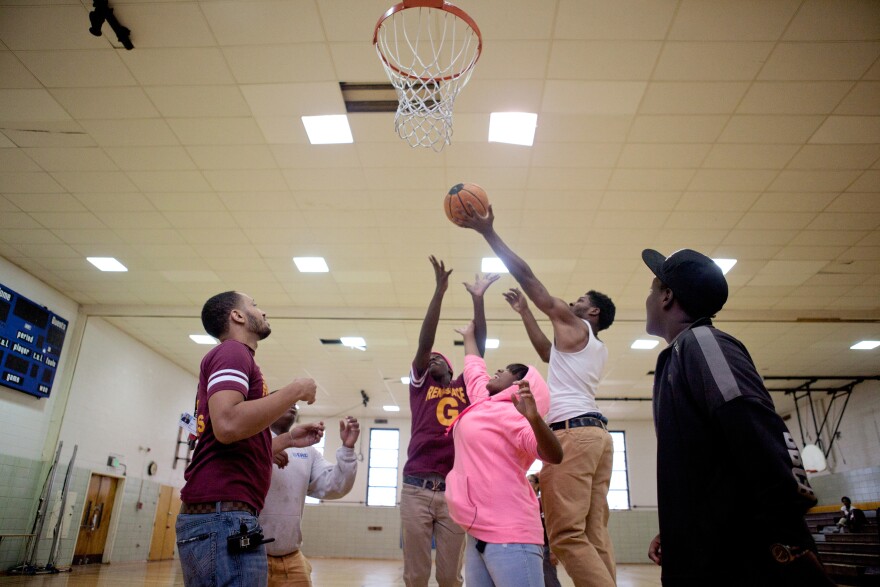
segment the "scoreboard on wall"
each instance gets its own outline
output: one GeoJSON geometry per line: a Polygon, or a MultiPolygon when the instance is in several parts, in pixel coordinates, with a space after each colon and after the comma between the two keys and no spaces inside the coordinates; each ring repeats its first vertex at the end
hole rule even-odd
{"type": "Polygon", "coordinates": [[[0,385],[43,398],[50,395],[69,322],[0,283],[0,385]]]}

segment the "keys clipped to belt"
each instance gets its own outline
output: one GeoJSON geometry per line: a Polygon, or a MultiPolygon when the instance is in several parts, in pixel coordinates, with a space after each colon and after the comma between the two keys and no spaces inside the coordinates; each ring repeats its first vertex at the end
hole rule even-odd
{"type": "Polygon", "coordinates": [[[230,553],[236,553],[252,551],[257,549],[260,545],[274,541],[275,538],[264,539],[261,528],[255,529],[249,532],[245,523],[241,523],[239,532],[228,537],[227,540],[227,548],[230,553]]]}

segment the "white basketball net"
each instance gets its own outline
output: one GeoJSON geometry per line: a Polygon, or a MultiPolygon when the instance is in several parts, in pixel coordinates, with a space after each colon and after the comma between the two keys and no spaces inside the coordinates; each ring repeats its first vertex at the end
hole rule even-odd
{"type": "Polygon", "coordinates": [[[386,18],[376,31],[376,48],[385,71],[396,91],[399,103],[395,118],[395,131],[413,147],[430,147],[438,152],[451,142],[454,101],[460,91],[468,82],[479,55],[480,36],[465,20],[445,10],[425,7],[402,9],[386,18]]]}

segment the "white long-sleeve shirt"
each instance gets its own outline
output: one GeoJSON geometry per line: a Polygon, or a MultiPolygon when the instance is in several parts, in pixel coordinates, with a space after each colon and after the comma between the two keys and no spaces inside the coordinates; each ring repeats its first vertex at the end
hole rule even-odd
{"type": "Polygon", "coordinates": [[[346,495],[352,488],[357,473],[357,459],[353,449],[342,446],[336,452],[337,464],[330,463],[313,447],[287,449],[289,463],[283,470],[273,465],[271,484],[259,519],[265,538],[275,538],[274,542],[266,543],[267,553],[272,556],[283,556],[299,550],[302,543],[301,522],[306,495],[320,499],[338,499],[346,495]]]}

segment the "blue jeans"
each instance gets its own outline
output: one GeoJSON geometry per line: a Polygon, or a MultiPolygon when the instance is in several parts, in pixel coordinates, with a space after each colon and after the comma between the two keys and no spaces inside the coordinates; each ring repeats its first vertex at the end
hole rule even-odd
{"type": "Polygon", "coordinates": [[[465,579],[467,587],[544,587],[543,566],[543,545],[515,543],[497,544],[487,543],[482,554],[477,549],[477,540],[468,534],[465,561],[465,579]]]}
{"type": "Polygon", "coordinates": [[[268,570],[265,545],[251,551],[230,554],[227,547],[227,537],[239,533],[241,524],[245,524],[249,532],[260,527],[257,518],[249,513],[240,511],[204,514],[179,514],[176,522],[177,546],[186,587],[266,587],[268,570]]]}

